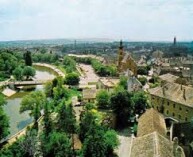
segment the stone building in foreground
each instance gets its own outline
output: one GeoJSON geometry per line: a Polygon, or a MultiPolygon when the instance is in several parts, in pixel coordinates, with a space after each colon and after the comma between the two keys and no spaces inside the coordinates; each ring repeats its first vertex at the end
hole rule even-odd
{"type": "Polygon", "coordinates": [[[178,144],[178,139],[174,137],[174,141],[170,141],[166,136],[166,126],[164,118],[162,115],[152,108],[148,110],[139,118],[138,126],[137,137],[132,140],[131,145],[131,151],[129,155],[129,157],[185,157],[184,151],[183,150],[178,144]]]}

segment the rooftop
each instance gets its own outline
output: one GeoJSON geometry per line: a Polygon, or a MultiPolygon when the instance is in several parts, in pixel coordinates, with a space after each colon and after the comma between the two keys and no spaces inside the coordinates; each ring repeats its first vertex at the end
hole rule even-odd
{"type": "Polygon", "coordinates": [[[119,83],[119,79],[113,78],[107,78],[103,77],[105,78],[100,78],[100,80],[105,86],[110,87],[114,87],[119,83]]]}
{"type": "Polygon", "coordinates": [[[160,113],[152,108],[148,110],[146,110],[146,112],[139,118],[138,127],[137,135],[138,137],[142,136],[152,133],[155,131],[157,131],[160,135],[165,136],[166,134],[166,126],[164,118],[160,113]]]}
{"type": "Polygon", "coordinates": [[[167,82],[166,84],[161,87],[160,86],[155,88],[150,89],[148,90],[151,95],[153,95],[167,99],[172,101],[175,102],[186,105],[190,107],[193,107],[193,88],[191,87],[186,86],[175,83],[173,83],[167,82]]]}
{"type": "Polygon", "coordinates": [[[83,89],[83,99],[95,99],[96,97],[96,89],[91,88],[93,89],[87,88],[89,89],[83,89]]]}
{"type": "Polygon", "coordinates": [[[169,82],[173,82],[174,83],[179,77],[171,74],[169,73],[161,75],[158,77],[162,80],[169,82]]]}
{"type": "Polygon", "coordinates": [[[158,133],[157,132],[153,132],[150,134],[148,134],[144,136],[135,138],[132,143],[131,153],[130,157],[174,157],[173,152],[173,143],[158,133]]]}

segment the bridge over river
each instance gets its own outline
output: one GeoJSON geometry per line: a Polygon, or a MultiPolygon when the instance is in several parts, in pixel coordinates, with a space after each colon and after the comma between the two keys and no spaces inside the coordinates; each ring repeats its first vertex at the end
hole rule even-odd
{"type": "Polygon", "coordinates": [[[40,85],[44,84],[49,81],[53,81],[51,80],[34,80],[30,81],[18,81],[6,82],[5,86],[6,85],[13,86],[11,85],[16,86],[23,86],[36,85],[40,85]]]}

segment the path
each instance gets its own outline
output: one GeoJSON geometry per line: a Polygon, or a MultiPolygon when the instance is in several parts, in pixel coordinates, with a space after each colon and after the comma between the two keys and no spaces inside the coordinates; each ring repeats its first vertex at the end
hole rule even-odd
{"type": "Polygon", "coordinates": [[[115,151],[119,157],[128,157],[131,151],[132,137],[129,137],[118,135],[119,140],[120,144],[117,150],[115,150],[115,151]]]}
{"type": "Polygon", "coordinates": [[[120,157],[129,157],[131,150],[132,142],[134,134],[133,136],[129,127],[127,128],[126,128],[117,132],[118,134],[118,138],[120,143],[118,148],[115,151],[116,154],[120,157]]]}
{"type": "Polygon", "coordinates": [[[79,64],[78,67],[82,72],[82,75],[80,77],[80,85],[85,85],[90,83],[94,83],[98,82],[99,78],[99,76],[95,74],[94,70],[91,65],[81,64],[79,64]]]}

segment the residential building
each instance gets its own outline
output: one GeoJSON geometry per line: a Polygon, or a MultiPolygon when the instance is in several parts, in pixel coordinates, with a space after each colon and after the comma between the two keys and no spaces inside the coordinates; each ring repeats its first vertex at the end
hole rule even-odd
{"type": "Polygon", "coordinates": [[[179,77],[180,76],[176,76],[172,74],[168,73],[166,74],[161,75],[158,77],[162,80],[160,81],[172,82],[170,83],[175,83],[176,81],[179,77]]]}
{"type": "Polygon", "coordinates": [[[119,80],[120,79],[116,78],[102,77],[104,78],[100,78],[98,83],[97,86],[99,89],[104,89],[108,91],[108,92],[112,92],[114,88],[118,85],[119,81],[119,80]]]}
{"type": "Polygon", "coordinates": [[[95,102],[97,90],[93,88],[85,88],[87,89],[83,89],[83,102],[87,103],[88,102],[95,102]]]}
{"type": "Polygon", "coordinates": [[[150,97],[150,102],[152,107],[162,113],[167,117],[171,117],[181,122],[190,122],[193,116],[193,88],[175,83],[167,82],[165,83],[158,87],[154,88],[148,90],[150,97]]]}
{"type": "Polygon", "coordinates": [[[127,90],[130,92],[137,91],[141,91],[143,86],[142,85],[140,81],[134,76],[130,77],[129,77],[127,81],[127,90]]]}

